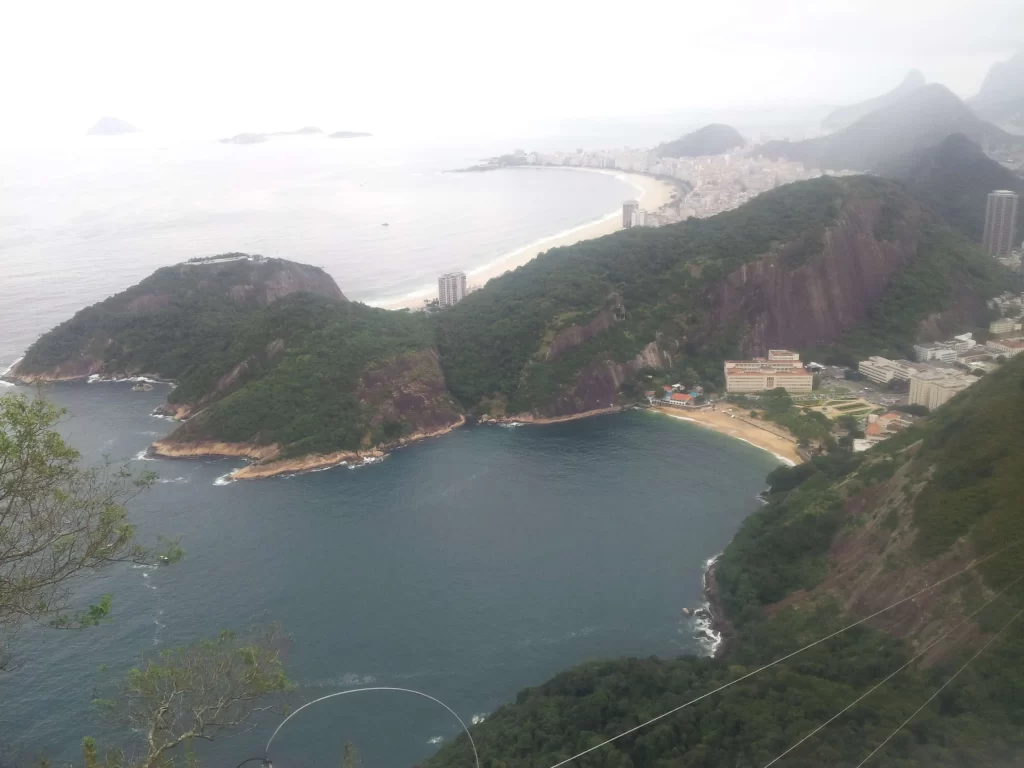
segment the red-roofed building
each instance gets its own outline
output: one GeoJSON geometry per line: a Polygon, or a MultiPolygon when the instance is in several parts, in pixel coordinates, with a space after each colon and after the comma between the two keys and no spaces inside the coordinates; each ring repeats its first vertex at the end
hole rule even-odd
{"type": "Polygon", "coordinates": [[[688,394],[676,392],[671,395],[671,401],[675,403],[688,404],[692,403],[694,398],[688,394]]]}

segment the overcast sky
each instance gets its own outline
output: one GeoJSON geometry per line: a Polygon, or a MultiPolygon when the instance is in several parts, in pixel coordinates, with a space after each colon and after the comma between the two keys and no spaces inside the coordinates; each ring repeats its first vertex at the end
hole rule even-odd
{"type": "Polygon", "coordinates": [[[4,3],[0,12],[0,66],[4,112],[0,133],[81,132],[101,115],[116,115],[149,131],[226,134],[317,125],[325,129],[497,132],[513,135],[533,120],[666,112],[687,107],[853,102],[893,87],[911,66],[966,97],[976,92],[988,67],[1024,44],[1024,3],[1019,0],[709,0],[544,2],[339,0],[311,3],[298,0],[230,2],[177,0],[172,3],[28,0],[4,3]]]}

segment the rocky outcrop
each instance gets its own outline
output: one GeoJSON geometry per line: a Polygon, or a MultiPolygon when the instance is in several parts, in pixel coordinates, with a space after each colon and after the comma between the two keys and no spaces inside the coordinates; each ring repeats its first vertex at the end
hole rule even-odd
{"type": "MultiPolygon", "coordinates": [[[[550,406],[535,417],[553,419],[589,412],[604,412],[617,406],[623,383],[633,377],[637,371],[645,367],[666,368],[671,366],[671,355],[660,348],[658,342],[651,342],[631,361],[624,363],[608,360],[595,361],[580,371],[577,375],[572,389],[561,393],[554,399],[550,406]]],[[[530,414],[521,414],[513,418],[517,420],[532,420],[530,414]]]]}
{"type": "Polygon", "coordinates": [[[622,319],[625,311],[621,298],[614,294],[609,299],[609,306],[599,312],[593,320],[584,325],[572,325],[557,333],[544,354],[544,359],[548,361],[558,360],[567,352],[593,338],[599,334],[610,329],[615,322],[622,319]]]}
{"type": "Polygon", "coordinates": [[[373,413],[370,422],[371,427],[381,429],[387,441],[395,441],[407,435],[430,435],[462,423],[462,414],[447,390],[437,350],[430,348],[399,356],[374,366],[362,374],[355,396],[373,413]],[[404,430],[400,435],[391,435],[400,427],[404,430]]]}
{"type": "Polygon", "coordinates": [[[693,329],[691,341],[700,341],[717,336],[724,327],[741,329],[740,344],[745,354],[765,354],[769,348],[804,348],[833,343],[847,330],[867,320],[872,305],[882,296],[892,276],[916,257],[923,213],[916,203],[908,202],[894,222],[892,238],[882,240],[878,234],[883,213],[881,200],[857,199],[845,204],[835,224],[824,231],[820,251],[803,257],[799,250],[808,247],[802,240],[749,263],[708,287],[704,299],[706,314],[700,328],[693,329]]]}

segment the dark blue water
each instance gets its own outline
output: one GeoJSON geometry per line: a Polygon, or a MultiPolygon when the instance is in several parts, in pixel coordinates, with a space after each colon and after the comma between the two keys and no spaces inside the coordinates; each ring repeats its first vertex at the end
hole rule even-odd
{"type": "MultiPolygon", "coordinates": [[[[181,537],[187,556],[180,565],[150,570],[121,565],[81,585],[83,601],[111,592],[116,610],[113,623],[84,632],[28,631],[16,649],[22,668],[0,680],[0,738],[21,752],[73,758],[82,735],[106,733],[90,712],[89,695],[112,674],[122,672],[145,652],[194,641],[225,628],[241,629],[274,620],[291,634],[286,664],[301,701],[359,685],[412,687],[437,696],[467,720],[511,701],[517,691],[583,660],[627,654],[675,655],[702,651],[680,609],[700,604],[703,563],[723,548],[743,518],[757,507],[755,497],[777,460],[754,447],[657,414],[635,412],[562,424],[521,428],[473,427],[399,451],[378,465],[216,487],[213,483],[237,463],[199,460],[133,462],[134,468],[159,471],[162,481],[130,508],[145,538],[161,533],[181,537]],[[102,662],[112,669],[105,679],[96,669],[102,662]]],[[[442,708],[424,699],[375,692],[336,699],[301,713],[278,736],[271,756],[277,766],[338,765],[344,741],[356,743],[367,766],[411,766],[457,735],[458,723],[442,708]]],[[[149,414],[165,395],[161,388],[138,394],[126,384],[67,384],[49,389],[48,396],[73,412],[63,431],[88,456],[133,457],[169,426],[149,414]]],[[[244,735],[218,742],[209,750],[210,764],[229,765],[259,753],[277,720],[270,719],[244,735]]]]}

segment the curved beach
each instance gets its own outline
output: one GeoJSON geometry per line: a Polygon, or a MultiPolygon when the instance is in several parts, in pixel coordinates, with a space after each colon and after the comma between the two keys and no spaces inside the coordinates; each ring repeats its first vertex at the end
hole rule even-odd
{"type": "MultiPolygon", "coordinates": [[[[469,284],[481,286],[491,279],[527,263],[542,253],[554,248],[571,245],[613,233],[621,229],[621,209],[617,209],[600,218],[583,224],[570,230],[537,240],[508,253],[489,263],[466,271],[469,284]]],[[[657,210],[668,203],[674,190],[672,185],[654,177],[617,171],[581,168],[572,168],[567,170],[594,173],[607,173],[623,179],[636,189],[636,197],[642,208],[651,211],[657,210]]],[[[421,309],[425,300],[436,298],[436,286],[430,285],[420,290],[395,299],[372,302],[373,305],[388,309],[421,309]]]]}

